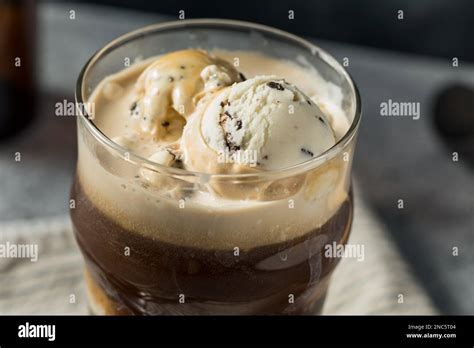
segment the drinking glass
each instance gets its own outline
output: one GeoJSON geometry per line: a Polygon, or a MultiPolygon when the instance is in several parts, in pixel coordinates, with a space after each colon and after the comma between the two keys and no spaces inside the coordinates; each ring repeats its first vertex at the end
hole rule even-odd
{"type": "Polygon", "coordinates": [[[351,167],[361,110],[359,94],[350,76],[336,60],[320,48],[297,36],[267,26],[237,21],[212,19],[179,21],[153,25],[127,34],[113,41],[97,52],[86,64],[79,76],[76,88],[76,102],[80,113],[77,120],[78,152],[77,170],[71,193],[75,206],[71,213],[75,236],[85,261],[85,278],[91,312],[95,314],[125,315],[190,314],[320,314],[331,275],[339,259],[325,256],[325,245],[347,243],[352,223],[353,203],[351,184],[351,167]],[[163,166],[132,153],[113,141],[96,126],[94,107],[87,104],[91,93],[104,78],[120,71],[133,62],[187,48],[199,48],[208,50],[247,51],[262,53],[266,56],[312,66],[327,80],[342,90],[343,109],[349,128],[333,147],[303,163],[279,170],[242,174],[208,174],[163,166]],[[175,192],[151,186],[142,178],[143,171],[153,175],[167,188],[178,188],[175,192]],[[233,199],[223,199],[218,205],[198,197],[230,195],[233,199]]]}

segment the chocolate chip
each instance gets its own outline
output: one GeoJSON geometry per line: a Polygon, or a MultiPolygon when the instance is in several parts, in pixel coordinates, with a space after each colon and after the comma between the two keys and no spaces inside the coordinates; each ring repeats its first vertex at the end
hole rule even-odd
{"type": "Polygon", "coordinates": [[[227,119],[225,116],[226,115],[221,114],[219,120],[219,125],[222,126],[223,126],[223,122],[224,124],[227,119]]]}
{"type": "Polygon", "coordinates": [[[236,143],[232,141],[232,137],[231,133],[227,132],[225,134],[225,140],[227,148],[232,152],[240,150],[240,146],[236,144],[236,143]]]}
{"type": "Polygon", "coordinates": [[[130,107],[130,111],[134,111],[135,110],[137,106],[137,102],[136,101],[132,103],[130,107]]]}
{"type": "Polygon", "coordinates": [[[285,89],[281,84],[274,81],[271,81],[267,83],[267,85],[268,87],[282,91],[285,89]]]}
{"type": "Polygon", "coordinates": [[[304,152],[303,153],[312,157],[314,157],[314,153],[311,151],[304,148],[299,149],[302,151],[300,152],[304,152]]]}
{"type": "Polygon", "coordinates": [[[174,160],[180,161],[179,158],[178,160],[176,155],[171,149],[167,148],[165,150],[174,158],[171,160],[175,161],[174,160]]]}
{"type": "Polygon", "coordinates": [[[311,101],[308,99],[305,101],[310,105],[311,105],[311,101]]]}
{"type": "Polygon", "coordinates": [[[236,124],[237,128],[237,130],[240,130],[242,127],[242,120],[237,120],[236,124]]]}
{"type": "Polygon", "coordinates": [[[232,115],[227,111],[225,111],[224,114],[226,115],[231,119],[233,119],[232,115]]]}
{"type": "Polygon", "coordinates": [[[230,107],[230,103],[228,99],[226,100],[221,102],[220,105],[222,107],[226,106],[224,105],[229,105],[230,107]]]}
{"type": "Polygon", "coordinates": [[[266,155],[262,157],[263,160],[267,160],[268,159],[268,155],[266,155]]]}
{"type": "Polygon", "coordinates": [[[169,82],[173,82],[174,80],[175,79],[171,76],[169,76],[168,79],[169,82]]]}
{"type": "Polygon", "coordinates": [[[241,80],[242,81],[246,81],[246,78],[243,73],[239,72],[239,76],[241,80]]]}
{"type": "Polygon", "coordinates": [[[184,167],[183,163],[181,159],[175,159],[172,165],[173,169],[174,168],[184,169],[184,167]]]}
{"type": "Polygon", "coordinates": [[[319,121],[323,123],[324,124],[326,124],[324,119],[320,116],[317,116],[319,121]]]}
{"type": "Polygon", "coordinates": [[[168,127],[170,124],[170,122],[169,121],[165,121],[160,124],[164,127],[168,127]]]}
{"type": "Polygon", "coordinates": [[[186,66],[182,65],[181,64],[180,69],[185,69],[185,67],[186,66]]]}

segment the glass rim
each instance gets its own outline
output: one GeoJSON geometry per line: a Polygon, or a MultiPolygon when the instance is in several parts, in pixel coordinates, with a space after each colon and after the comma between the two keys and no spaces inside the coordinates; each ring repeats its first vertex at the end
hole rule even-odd
{"type": "Polygon", "coordinates": [[[89,71],[98,60],[118,47],[130,41],[156,32],[204,26],[217,27],[225,27],[232,29],[254,30],[266,34],[273,35],[299,45],[309,50],[312,55],[317,55],[327,64],[346,79],[352,89],[355,99],[355,113],[349,128],[341,138],[330,148],[318,155],[306,161],[287,167],[254,173],[226,174],[215,174],[170,167],[151,161],[117,144],[97,127],[84,108],[78,107],[78,117],[89,133],[103,145],[114,153],[128,162],[165,174],[176,176],[193,176],[220,179],[243,179],[277,177],[285,177],[302,173],[325,163],[337,155],[356,136],[361,117],[361,101],[359,91],[351,76],[333,56],[318,46],[298,36],[285,31],[264,25],[250,22],[236,20],[205,18],[207,19],[192,19],[168,21],[143,27],[129,32],[114,39],[93,54],[80,71],[75,88],[75,101],[77,105],[85,105],[83,89],[83,82],[89,71]]]}

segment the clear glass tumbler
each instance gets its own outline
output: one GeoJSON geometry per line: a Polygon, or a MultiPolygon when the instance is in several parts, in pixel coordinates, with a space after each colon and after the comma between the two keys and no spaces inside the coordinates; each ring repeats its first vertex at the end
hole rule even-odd
{"type": "Polygon", "coordinates": [[[351,165],[360,117],[360,99],[354,82],[337,61],[321,49],[303,39],[279,30],[256,24],[226,20],[186,20],[150,26],[127,34],[113,41],[96,53],[86,64],[79,76],[76,89],[76,99],[80,112],[78,119],[78,158],[76,175],[71,194],[76,203],[71,213],[75,236],[85,259],[85,278],[92,313],[117,315],[198,314],[312,314],[321,312],[330,277],[338,261],[324,256],[324,245],[347,243],[352,222],[353,204],[351,185],[351,165]],[[86,105],[91,93],[102,79],[123,69],[125,61],[133,61],[187,48],[238,50],[259,52],[271,57],[308,64],[316,68],[325,80],[342,89],[344,113],[350,128],[332,148],[306,162],[282,170],[235,175],[198,173],[159,165],[128,151],[107,137],[95,124],[92,109],[86,105]],[[161,178],[164,184],[183,188],[193,194],[185,197],[175,197],[147,185],[138,173],[148,171],[161,178]],[[213,194],[217,192],[235,192],[240,199],[211,205],[192,197],[213,194]]]}

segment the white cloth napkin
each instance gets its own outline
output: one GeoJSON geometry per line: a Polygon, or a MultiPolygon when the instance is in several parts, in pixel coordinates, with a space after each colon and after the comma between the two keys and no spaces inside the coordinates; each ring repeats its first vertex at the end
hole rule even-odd
{"type": "MultiPolygon", "coordinates": [[[[0,223],[0,244],[38,244],[38,260],[34,262],[23,258],[0,258],[0,314],[89,314],[83,279],[83,263],[81,255],[74,240],[68,215],[34,220],[0,223]]],[[[350,245],[364,245],[364,260],[359,262],[356,258],[343,258],[333,276],[324,309],[324,314],[437,314],[437,311],[424,291],[417,283],[384,227],[373,215],[362,200],[356,196],[354,220],[350,245]]]]}

